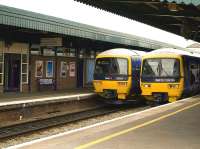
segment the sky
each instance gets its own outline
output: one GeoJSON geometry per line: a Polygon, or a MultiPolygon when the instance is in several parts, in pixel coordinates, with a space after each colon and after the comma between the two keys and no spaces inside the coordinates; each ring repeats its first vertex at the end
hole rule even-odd
{"type": "Polygon", "coordinates": [[[81,3],[71,0],[31,0],[33,1],[25,0],[0,0],[0,4],[26,10],[56,17],[73,21],[90,25],[102,28],[120,32],[130,34],[155,40],[171,44],[182,47],[185,47],[190,44],[194,42],[192,41],[188,41],[184,38],[180,36],[167,32],[139,22],[132,20],[101,10],[81,3]]]}

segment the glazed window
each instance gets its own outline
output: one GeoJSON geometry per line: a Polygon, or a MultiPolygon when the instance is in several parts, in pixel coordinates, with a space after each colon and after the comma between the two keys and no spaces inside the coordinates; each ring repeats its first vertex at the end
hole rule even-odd
{"type": "Polygon", "coordinates": [[[142,75],[144,77],[179,77],[180,75],[180,67],[179,60],[175,59],[167,59],[165,58],[161,59],[155,58],[157,59],[148,59],[144,60],[143,64],[143,68],[142,75]]]}
{"type": "Polygon", "coordinates": [[[95,74],[101,75],[99,74],[108,75],[127,75],[128,73],[128,60],[124,58],[99,58],[98,60],[97,58],[95,69],[95,74]]]}

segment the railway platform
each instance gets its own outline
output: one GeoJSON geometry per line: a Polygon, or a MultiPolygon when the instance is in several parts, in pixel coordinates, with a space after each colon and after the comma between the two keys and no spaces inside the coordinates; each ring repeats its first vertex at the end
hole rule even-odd
{"type": "MultiPolygon", "coordinates": [[[[9,93],[1,94],[0,97],[0,128],[2,128],[12,126],[19,124],[35,121],[43,119],[47,119],[53,117],[69,114],[82,111],[89,109],[94,108],[98,105],[96,100],[91,99],[96,97],[96,94],[92,92],[94,91],[91,89],[86,88],[88,89],[78,89],[74,90],[56,91],[47,92],[33,93],[9,93]]],[[[1,133],[0,136],[1,138],[1,133]]]]}
{"type": "Polygon", "coordinates": [[[148,109],[141,112],[135,113],[97,124],[90,126],[71,131],[41,139],[11,147],[9,149],[17,148],[22,149],[34,149],[38,148],[43,149],[52,149],[56,148],[63,149],[73,149],[71,148],[80,149],[103,149],[120,149],[122,148],[131,149],[135,148],[140,149],[148,148],[149,149],[180,149],[198,149],[200,146],[199,137],[200,139],[200,128],[199,130],[200,122],[200,95],[188,98],[172,103],[148,109]]]}
{"type": "Polygon", "coordinates": [[[10,107],[14,108],[25,104],[29,104],[34,105],[43,104],[51,102],[58,102],[64,100],[75,100],[79,99],[79,100],[83,98],[87,98],[91,96],[95,95],[92,88],[86,88],[82,89],[76,89],[57,91],[47,91],[31,93],[8,93],[0,94],[0,109],[6,109],[10,107]]]}

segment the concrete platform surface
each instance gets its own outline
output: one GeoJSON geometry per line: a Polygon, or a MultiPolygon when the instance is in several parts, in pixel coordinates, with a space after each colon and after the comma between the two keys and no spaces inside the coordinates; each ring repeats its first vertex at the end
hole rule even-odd
{"type": "Polygon", "coordinates": [[[121,117],[116,119],[83,128],[60,134],[46,138],[41,139],[8,148],[11,149],[15,148],[24,149],[56,149],[54,148],[63,149],[85,149],[89,148],[94,149],[158,149],[200,149],[200,128],[199,130],[200,122],[200,96],[194,96],[196,97],[189,98],[173,103],[153,108],[140,112],[121,117]]]}
{"type": "Polygon", "coordinates": [[[86,97],[94,95],[94,94],[93,90],[89,88],[90,89],[75,89],[71,90],[55,91],[42,92],[32,93],[8,93],[0,94],[0,109],[7,107],[12,106],[12,109],[14,105],[28,104],[44,104],[50,102],[55,102],[67,99],[72,99],[72,100],[76,99],[80,99],[86,97]]]}

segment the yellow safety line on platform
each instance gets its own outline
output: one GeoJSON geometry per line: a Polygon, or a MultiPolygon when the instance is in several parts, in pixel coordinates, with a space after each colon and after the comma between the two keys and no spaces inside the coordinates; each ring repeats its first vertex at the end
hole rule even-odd
{"type": "Polygon", "coordinates": [[[130,128],[128,129],[126,129],[116,133],[103,137],[94,141],[90,142],[86,144],[81,145],[75,148],[76,149],[85,149],[95,145],[106,141],[119,136],[127,133],[131,131],[135,130],[139,128],[141,128],[148,125],[152,124],[161,120],[169,117],[181,112],[196,106],[199,105],[200,105],[200,102],[193,104],[189,106],[183,108],[174,112],[167,114],[157,118],[144,123],[130,128]]]}

